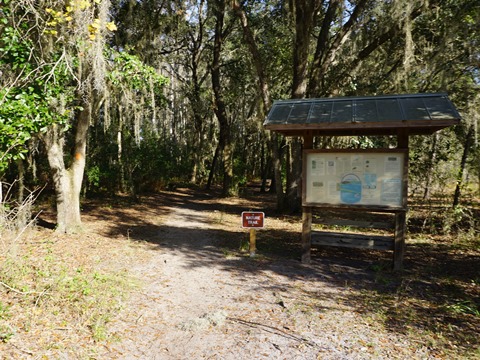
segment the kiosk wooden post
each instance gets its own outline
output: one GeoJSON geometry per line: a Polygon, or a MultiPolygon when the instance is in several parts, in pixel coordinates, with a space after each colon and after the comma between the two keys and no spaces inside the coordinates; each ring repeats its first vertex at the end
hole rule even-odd
{"type": "MultiPolygon", "coordinates": [[[[311,236],[312,214],[312,206],[302,206],[302,251],[301,262],[308,265],[311,261],[311,236]]],[[[313,136],[310,134],[306,134],[303,138],[303,146],[305,150],[312,149],[313,147],[313,136]]],[[[302,189],[303,194],[304,189],[302,189]]],[[[305,176],[305,174],[302,175],[305,176]]]]}
{"type": "MultiPolygon", "coordinates": [[[[396,271],[402,270],[405,250],[406,226],[406,213],[408,205],[408,157],[407,155],[404,161],[404,174],[406,174],[403,179],[402,189],[403,191],[403,198],[402,202],[404,210],[398,211],[395,215],[395,233],[394,244],[393,265],[393,269],[396,271]]],[[[398,131],[397,138],[397,148],[404,149],[406,150],[408,155],[409,145],[409,138],[408,133],[405,129],[398,131]]]]}
{"type": "Polygon", "coordinates": [[[303,206],[302,209],[302,251],[301,262],[308,265],[311,261],[311,237],[312,215],[312,207],[308,206],[303,206]]]}
{"type": "Polygon", "coordinates": [[[400,211],[395,214],[395,234],[394,245],[393,264],[393,268],[396,272],[403,268],[403,261],[405,249],[406,224],[406,211],[400,211]]]}

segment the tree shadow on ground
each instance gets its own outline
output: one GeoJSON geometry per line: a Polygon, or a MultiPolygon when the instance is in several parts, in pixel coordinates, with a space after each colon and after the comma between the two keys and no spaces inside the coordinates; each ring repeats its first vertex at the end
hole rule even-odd
{"type": "Polygon", "coordinates": [[[252,209],[260,209],[275,215],[273,198],[267,195],[253,196],[246,201],[226,202],[216,199],[216,194],[198,193],[191,189],[145,197],[140,204],[132,205],[126,208],[121,204],[91,211],[92,220],[99,219],[109,222],[102,232],[105,236],[112,237],[125,236],[139,243],[146,243],[158,252],[179,251],[188,254],[186,266],[190,269],[215,266],[227,271],[254,275],[260,271],[275,274],[290,280],[280,283],[259,284],[262,288],[269,287],[273,290],[292,291],[295,281],[303,281],[302,292],[313,299],[329,299],[348,306],[356,312],[382,319],[385,327],[394,332],[407,334],[418,330],[436,334],[438,342],[470,353],[480,346],[480,288],[480,257],[478,251],[465,251],[448,244],[437,244],[428,242],[407,244],[403,272],[392,272],[392,252],[370,250],[322,247],[312,250],[312,262],[309,266],[300,264],[300,231],[271,228],[257,233],[257,257],[251,258],[243,250],[248,242],[248,234],[240,229],[221,230],[202,227],[210,224],[213,218],[187,214],[186,221],[196,225],[192,227],[165,226],[165,218],[173,216],[172,208],[192,210],[201,213],[225,213],[238,215],[245,210],[245,204],[249,204],[252,209]],[[325,293],[308,289],[320,281],[343,291],[325,293]]]}

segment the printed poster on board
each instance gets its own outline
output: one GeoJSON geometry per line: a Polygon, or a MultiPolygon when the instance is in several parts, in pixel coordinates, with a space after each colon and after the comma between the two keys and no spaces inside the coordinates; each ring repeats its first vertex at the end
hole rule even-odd
{"type": "Polygon", "coordinates": [[[372,205],[386,207],[402,207],[403,195],[403,177],[405,153],[400,151],[384,152],[360,151],[350,152],[308,151],[305,154],[305,203],[313,203],[339,205],[372,205]]]}

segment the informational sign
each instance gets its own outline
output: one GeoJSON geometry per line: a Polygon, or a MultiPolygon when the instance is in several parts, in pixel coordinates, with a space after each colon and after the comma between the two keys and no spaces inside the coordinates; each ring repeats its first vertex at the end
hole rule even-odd
{"type": "Polygon", "coordinates": [[[326,204],[331,205],[367,205],[383,207],[402,207],[404,194],[405,162],[406,151],[393,149],[380,151],[376,150],[350,150],[346,151],[308,150],[304,151],[304,194],[303,201],[304,205],[326,204]]]}
{"type": "Polygon", "coordinates": [[[241,216],[242,218],[242,227],[245,228],[263,228],[264,226],[264,218],[265,216],[263,212],[242,212],[241,216]]]}

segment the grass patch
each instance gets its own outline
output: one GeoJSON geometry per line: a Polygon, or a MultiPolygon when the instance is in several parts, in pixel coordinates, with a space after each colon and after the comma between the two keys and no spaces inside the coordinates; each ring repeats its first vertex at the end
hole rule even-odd
{"type": "MultiPolygon", "coordinates": [[[[366,318],[373,318],[383,323],[385,328],[393,332],[402,334],[427,346],[433,353],[443,358],[467,359],[474,358],[479,355],[480,341],[477,334],[480,329],[480,306],[478,302],[480,291],[478,284],[474,278],[475,272],[474,268],[469,268],[478,260],[468,263],[465,259],[470,258],[468,254],[459,253],[455,244],[450,247],[445,246],[436,249],[434,258],[416,258],[417,263],[409,264],[409,268],[402,274],[397,274],[385,269],[374,268],[376,281],[370,286],[356,293],[355,302],[359,308],[359,312],[366,318]],[[448,268],[439,260],[445,258],[447,253],[452,260],[459,256],[459,262],[453,261],[448,268]]],[[[412,257],[421,255],[413,253],[412,257]]]]}
{"type": "Polygon", "coordinates": [[[135,284],[125,270],[101,270],[92,262],[81,265],[72,263],[54,253],[55,244],[49,240],[35,243],[35,248],[23,248],[12,254],[0,258],[0,341],[17,344],[21,343],[29,349],[22,352],[41,354],[46,352],[65,355],[74,350],[81,357],[88,357],[95,352],[96,344],[109,340],[108,324],[122,308],[123,301],[135,284]],[[85,349],[82,344],[89,344],[85,349]]]}

